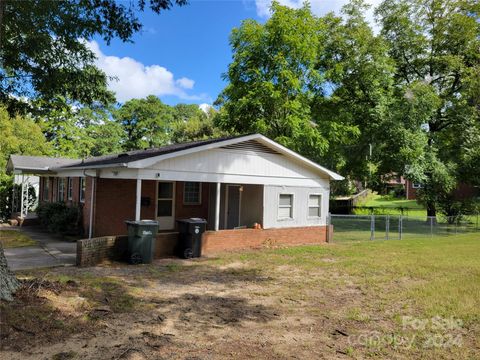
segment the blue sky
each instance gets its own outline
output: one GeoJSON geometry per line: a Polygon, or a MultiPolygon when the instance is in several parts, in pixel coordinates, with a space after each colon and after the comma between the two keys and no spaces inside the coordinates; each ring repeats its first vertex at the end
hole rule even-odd
{"type": "MultiPolygon", "coordinates": [[[[249,18],[262,22],[267,20],[270,0],[190,0],[189,6],[175,7],[158,15],[148,12],[139,15],[144,27],[143,31],[133,36],[134,43],[123,43],[115,39],[109,46],[99,39],[92,40],[89,45],[97,55],[97,65],[109,75],[117,77],[117,81],[110,81],[110,88],[117,93],[117,99],[121,102],[134,98],[141,98],[151,94],[159,96],[165,103],[174,104],[182,102],[211,104],[226,84],[220,77],[226,71],[231,59],[231,51],[228,40],[231,30],[241,25],[242,20],[249,18]]],[[[338,11],[346,0],[315,0],[311,2],[313,11],[320,15],[330,11],[338,11]]],[[[293,7],[301,6],[301,0],[282,0],[281,3],[293,7]]]]}

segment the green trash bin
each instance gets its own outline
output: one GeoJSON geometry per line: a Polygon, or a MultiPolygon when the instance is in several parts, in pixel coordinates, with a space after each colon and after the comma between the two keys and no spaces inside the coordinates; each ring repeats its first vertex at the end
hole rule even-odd
{"type": "Polygon", "coordinates": [[[153,260],[155,248],[156,235],[158,231],[158,222],[150,220],[143,220],[139,221],[126,221],[128,232],[128,254],[129,262],[133,264],[147,263],[151,263],[153,260]]]}

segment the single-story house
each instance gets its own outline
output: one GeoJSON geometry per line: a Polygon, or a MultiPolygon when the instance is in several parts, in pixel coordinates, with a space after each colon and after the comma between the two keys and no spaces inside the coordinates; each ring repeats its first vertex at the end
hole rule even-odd
{"type": "Polygon", "coordinates": [[[344,178],[262,135],[249,135],[197,141],[85,159],[68,159],[11,155],[6,170],[16,174],[34,174],[40,176],[40,202],[62,201],[73,204],[78,204],[82,207],[84,232],[89,238],[123,234],[127,231],[125,220],[156,219],[160,225],[159,235],[175,232],[177,219],[196,217],[207,219],[207,231],[204,236],[204,243],[216,250],[254,246],[259,242],[277,239],[281,242],[304,243],[325,241],[329,199],[330,181],[344,178]]]}

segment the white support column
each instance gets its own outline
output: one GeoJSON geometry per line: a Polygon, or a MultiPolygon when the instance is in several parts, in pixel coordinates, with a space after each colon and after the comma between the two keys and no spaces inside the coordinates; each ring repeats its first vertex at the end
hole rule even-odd
{"type": "Polygon", "coordinates": [[[138,221],[140,220],[141,212],[141,193],[142,181],[141,179],[137,179],[136,188],[136,205],[135,216],[135,220],[138,221]]]}
{"type": "Polygon", "coordinates": [[[216,189],[215,208],[215,221],[214,230],[217,231],[219,230],[220,218],[220,201],[221,187],[221,183],[217,182],[219,183],[216,183],[216,189]]]}
{"type": "Polygon", "coordinates": [[[20,213],[20,217],[23,218],[24,216],[24,187],[25,181],[24,176],[22,173],[21,188],[21,196],[20,213]]]}

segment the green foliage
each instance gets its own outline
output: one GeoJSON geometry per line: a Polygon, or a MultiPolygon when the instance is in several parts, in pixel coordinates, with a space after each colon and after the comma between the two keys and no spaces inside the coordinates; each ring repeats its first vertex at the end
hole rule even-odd
{"type": "Polygon", "coordinates": [[[85,107],[72,111],[52,111],[48,116],[36,118],[41,126],[46,138],[52,146],[56,155],[62,156],[82,158],[94,156],[98,156],[122,151],[123,135],[121,125],[111,119],[111,109],[103,107],[90,107],[85,107]]]}
{"type": "Polygon", "coordinates": [[[45,140],[40,127],[31,119],[28,117],[10,116],[4,107],[0,107],[0,182],[1,180],[1,174],[5,169],[8,159],[11,154],[28,155],[46,155],[50,153],[51,149],[49,145],[45,140]]]}
{"type": "Polygon", "coordinates": [[[185,116],[181,117],[177,116],[178,107],[184,104],[179,104],[174,107],[175,112],[174,115],[175,121],[172,125],[171,141],[175,143],[209,139],[221,137],[227,135],[227,132],[222,130],[216,126],[216,119],[220,116],[212,110],[207,114],[202,111],[197,105],[192,105],[195,107],[189,115],[189,117],[185,116]]]}
{"type": "Polygon", "coordinates": [[[154,95],[150,95],[144,99],[133,99],[128,101],[124,104],[114,113],[114,117],[118,123],[123,127],[125,142],[123,148],[127,151],[161,146],[169,143],[169,136],[174,117],[173,116],[174,112],[172,107],[162,103],[160,99],[154,95]]]}
{"type": "Polygon", "coordinates": [[[78,234],[82,231],[81,222],[81,209],[77,206],[70,205],[68,206],[63,202],[47,203],[49,202],[41,202],[36,210],[37,215],[42,225],[51,232],[71,235],[78,234]]]}
{"type": "Polygon", "coordinates": [[[233,52],[233,60],[224,76],[229,82],[215,103],[222,106],[224,111],[217,120],[217,124],[223,129],[231,133],[261,133],[296,151],[315,159],[326,150],[328,145],[325,138],[312,120],[310,104],[316,91],[320,91],[322,75],[315,68],[318,50],[322,43],[322,24],[312,15],[308,4],[297,10],[282,6],[275,2],[272,5],[273,15],[264,25],[252,20],[245,20],[240,27],[233,30],[230,39],[233,52]]]}
{"type": "MultiPolygon", "coordinates": [[[[23,112],[48,113],[53,109],[69,110],[71,105],[76,103],[91,105],[97,102],[108,104],[114,100],[113,94],[107,90],[107,79],[105,74],[94,66],[94,55],[85,42],[99,36],[109,43],[114,37],[124,41],[131,41],[132,36],[143,28],[138,18],[138,13],[145,10],[147,1],[143,0],[124,2],[109,0],[98,1],[94,0],[78,1],[70,0],[60,1],[40,0],[30,1],[0,1],[0,53],[1,57],[0,78],[0,102],[6,105],[10,113],[23,112]],[[25,102],[24,97],[30,99],[25,102]]],[[[155,13],[171,8],[173,4],[184,5],[187,0],[149,0],[148,7],[155,13]]]]}

